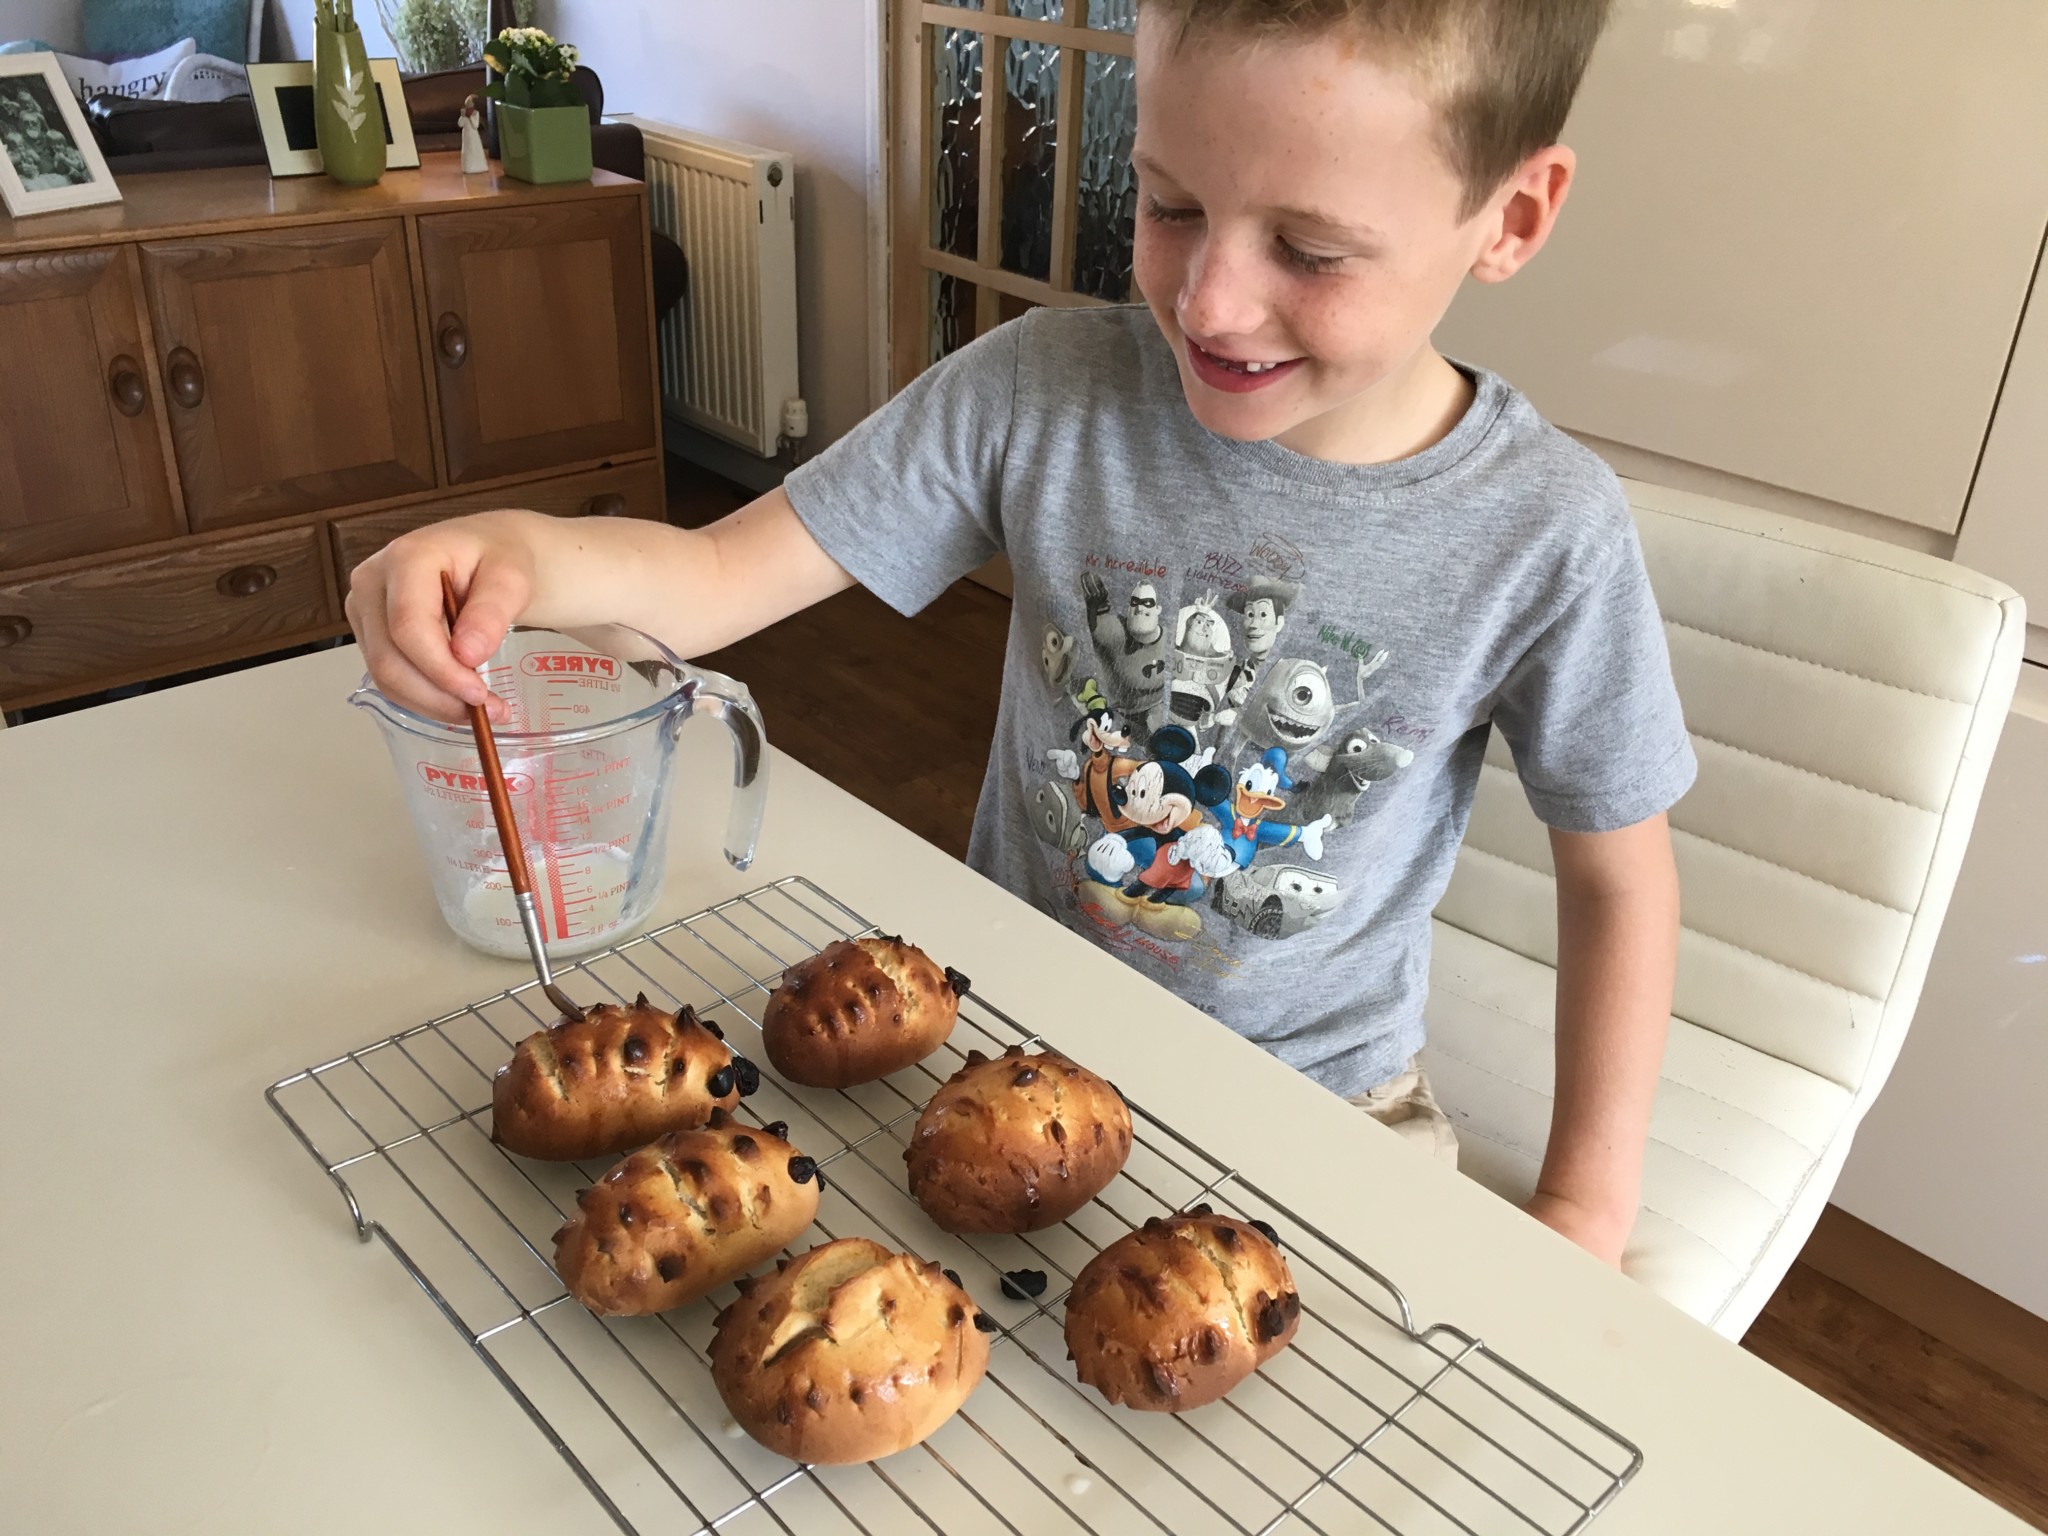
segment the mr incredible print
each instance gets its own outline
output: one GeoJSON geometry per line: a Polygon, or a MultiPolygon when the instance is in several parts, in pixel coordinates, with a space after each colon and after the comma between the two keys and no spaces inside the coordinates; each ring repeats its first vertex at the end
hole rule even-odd
{"type": "Polygon", "coordinates": [[[1331,856],[1340,842],[1367,839],[1371,790],[1411,764],[1414,751],[1374,729],[1375,719],[1405,719],[1398,701],[1376,695],[1373,683],[1390,656],[1360,622],[1333,623],[1314,603],[1313,584],[1289,551],[1256,544],[1242,552],[1211,552],[1175,578],[1167,566],[1087,555],[1063,602],[1057,597],[1042,629],[1041,674],[1066,738],[1037,744],[1031,818],[1064,904],[1113,945],[1119,932],[1163,959],[1174,950],[1199,952],[1205,968],[1227,973],[1245,942],[1285,940],[1323,923],[1344,900],[1344,880],[1331,856]]]}

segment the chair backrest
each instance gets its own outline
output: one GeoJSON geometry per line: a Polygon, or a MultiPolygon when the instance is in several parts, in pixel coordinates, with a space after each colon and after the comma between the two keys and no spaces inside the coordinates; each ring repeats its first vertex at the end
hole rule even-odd
{"type": "MultiPolygon", "coordinates": [[[[1696,786],[1671,814],[1683,909],[1676,1016],[1837,1082],[1868,1100],[1889,1072],[1916,1004],[2020,667],[2025,628],[2023,602],[2005,586],[1949,562],[1791,518],[1631,482],[1627,483],[1699,767],[1696,786]]],[[[1452,925],[1554,965],[1554,889],[1547,834],[1531,813],[1496,733],[1457,870],[1437,914],[1452,925]]]]}

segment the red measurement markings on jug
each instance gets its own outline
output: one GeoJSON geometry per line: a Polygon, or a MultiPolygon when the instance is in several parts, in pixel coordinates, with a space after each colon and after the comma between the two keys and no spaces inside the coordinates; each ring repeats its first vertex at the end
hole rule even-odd
{"type": "MultiPolygon", "coordinates": [[[[481,771],[455,768],[420,760],[415,766],[430,790],[443,798],[487,800],[489,791],[481,771]]],[[[508,791],[515,796],[531,793],[534,786],[532,775],[509,770],[505,775],[508,791]]]]}

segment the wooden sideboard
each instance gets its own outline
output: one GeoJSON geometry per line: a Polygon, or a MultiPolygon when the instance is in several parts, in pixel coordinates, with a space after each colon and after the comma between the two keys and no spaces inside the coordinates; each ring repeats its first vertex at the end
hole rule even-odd
{"type": "Polygon", "coordinates": [[[448,154],[355,191],[316,177],[276,182],[260,167],[129,177],[123,203],[17,220],[0,215],[0,707],[19,708],[344,633],[343,599],[352,567],[399,533],[456,513],[514,505],[561,515],[664,515],[645,197],[640,183],[598,172],[590,184],[536,188],[492,174],[465,178],[448,154]]]}

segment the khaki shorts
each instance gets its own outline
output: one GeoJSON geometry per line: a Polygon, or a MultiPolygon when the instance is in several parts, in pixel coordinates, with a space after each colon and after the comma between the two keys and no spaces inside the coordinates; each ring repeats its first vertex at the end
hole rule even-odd
{"type": "Polygon", "coordinates": [[[1459,1148],[1452,1125],[1436,1100],[1426,1074],[1415,1057],[1393,1079],[1348,1100],[1416,1146],[1455,1168],[1459,1148]]]}

